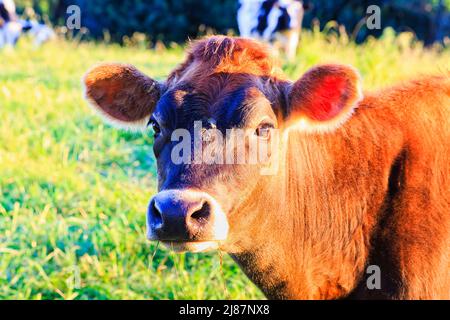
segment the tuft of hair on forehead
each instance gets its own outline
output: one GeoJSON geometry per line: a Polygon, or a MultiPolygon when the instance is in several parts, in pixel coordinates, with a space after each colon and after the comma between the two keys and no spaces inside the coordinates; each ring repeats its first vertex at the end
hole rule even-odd
{"type": "Polygon", "coordinates": [[[184,74],[201,69],[201,74],[224,73],[242,73],[268,77],[273,76],[281,78],[282,76],[281,70],[275,61],[268,46],[252,39],[224,36],[211,36],[206,38],[192,42],[188,50],[188,54],[185,62],[175,69],[169,77],[169,82],[180,79],[184,74]]]}
{"type": "Polygon", "coordinates": [[[208,62],[217,67],[218,65],[230,64],[234,65],[245,61],[249,62],[253,62],[259,66],[263,71],[270,72],[271,68],[271,59],[269,50],[267,46],[263,44],[250,39],[242,38],[237,38],[221,36],[213,36],[195,42],[191,45],[190,52],[196,60],[208,63],[208,62]]]}

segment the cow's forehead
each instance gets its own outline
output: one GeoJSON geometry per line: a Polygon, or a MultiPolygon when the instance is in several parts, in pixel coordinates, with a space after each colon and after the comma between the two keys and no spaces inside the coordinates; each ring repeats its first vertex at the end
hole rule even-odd
{"type": "Polygon", "coordinates": [[[155,111],[155,117],[172,127],[186,127],[190,125],[195,121],[209,119],[214,119],[217,124],[221,126],[237,126],[242,123],[247,122],[252,115],[256,114],[255,110],[258,106],[262,111],[267,110],[267,105],[271,105],[270,104],[257,80],[251,77],[244,77],[236,75],[222,75],[211,76],[205,81],[197,82],[183,83],[176,86],[167,91],[161,98],[155,111]]]}

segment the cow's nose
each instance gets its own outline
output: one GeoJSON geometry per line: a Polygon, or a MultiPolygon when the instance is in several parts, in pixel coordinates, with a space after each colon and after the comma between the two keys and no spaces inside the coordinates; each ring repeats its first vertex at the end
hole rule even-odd
{"type": "Polygon", "coordinates": [[[149,205],[147,218],[148,228],[148,236],[150,240],[173,241],[200,241],[221,240],[225,237],[222,230],[225,224],[227,229],[228,225],[222,211],[214,199],[207,193],[191,190],[167,190],[159,193],[152,198],[149,205]]]}

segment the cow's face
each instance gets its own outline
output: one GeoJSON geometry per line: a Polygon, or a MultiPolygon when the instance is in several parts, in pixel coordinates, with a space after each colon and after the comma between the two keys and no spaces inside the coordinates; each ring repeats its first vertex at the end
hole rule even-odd
{"type": "Polygon", "coordinates": [[[213,71],[194,62],[180,70],[162,85],[129,66],[113,64],[99,66],[90,71],[85,79],[87,97],[95,108],[111,122],[124,127],[151,127],[154,135],[154,154],[157,159],[159,192],[150,201],[147,214],[148,236],[150,240],[159,240],[176,250],[202,251],[239,242],[244,225],[257,225],[260,217],[247,215],[240,210],[256,190],[275,177],[276,171],[264,171],[279,159],[279,140],[286,129],[297,126],[301,130],[321,130],[335,127],[349,116],[358,97],[357,76],[351,68],[333,65],[318,67],[310,71],[295,83],[279,81],[274,77],[256,72],[213,71]]]}

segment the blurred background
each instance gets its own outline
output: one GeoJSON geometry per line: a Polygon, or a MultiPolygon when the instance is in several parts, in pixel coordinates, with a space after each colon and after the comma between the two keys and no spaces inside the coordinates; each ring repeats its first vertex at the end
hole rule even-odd
{"type": "MultiPolygon", "coordinates": [[[[195,38],[209,32],[223,33],[236,32],[238,28],[236,16],[239,5],[239,0],[131,0],[127,1],[115,0],[16,0],[18,14],[25,14],[31,17],[35,14],[54,25],[64,25],[68,15],[66,11],[67,7],[74,4],[80,7],[83,16],[81,25],[89,30],[89,39],[103,39],[106,32],[111,40],[121,42],[137,33],[143,33],[153,44],[160,40],[166,43],[184,41],[189,38],[195,38]]],[[[322,22],[321,30],[328,21],[334,21],[343,26],[353,36],[357,42],[362,42],[370,35],[377,37],[381,36],[383,29],[387,27],[391,27],[398,32],[411,31],[428,46],[436,41],[443,41],[444,37],[450,35],[450,0],[338,0],[334,1],[318,0],[303,1],[309,7],[305,14],[303,24],[304,28],[310,28],[315,20],[322,22]],[[364,16],[369,5],[376,5],[380,7],[383,21],[383,28],[378,30],[370,30],[359,25],[364,16]]]]}
{"type": "MultiPolygon", "coordinates": [[[[186,41],[210,34],[238,34],[237,14],[240,7],[239,0],[134,0],[126,1],[104,0],[91,1],[83,0],[15,0],[15,13],[19,29],[7,28],[7,19],[0,23],[0,39],[9,31],[17,33],[10,44],[0,45],[0,299],[254,299],[263,297],[227,255],[218,252],[178,255],[145,240],[145,213],[148,201],[156,190],[156,167],[152,151],[153,138],[150,133],[135,133],[120,131],[102,123],[87,105],[82,96],[81,77],[92,65],[106,61],[130,63],[162,82],[174,67],[183,60],[186,41]],[[68,22],[73,11],[67,14],[67,9],[74,4],[80,8],[80,28],[70,29],[68,22]]],[[[283,70],[294,80],[315,64],[333,62],[352,64],[362,73],[364,89],[374,90],[424,74],[448,72],[450,64],[449,35],[449,1],[398,1],[306,1],[299,45],[295,48],[293,60],[279,57],[283,70]],[[381,11],[381,28],[372,30],[366,27],[367,6],[377,4],[381,11]]]]}

